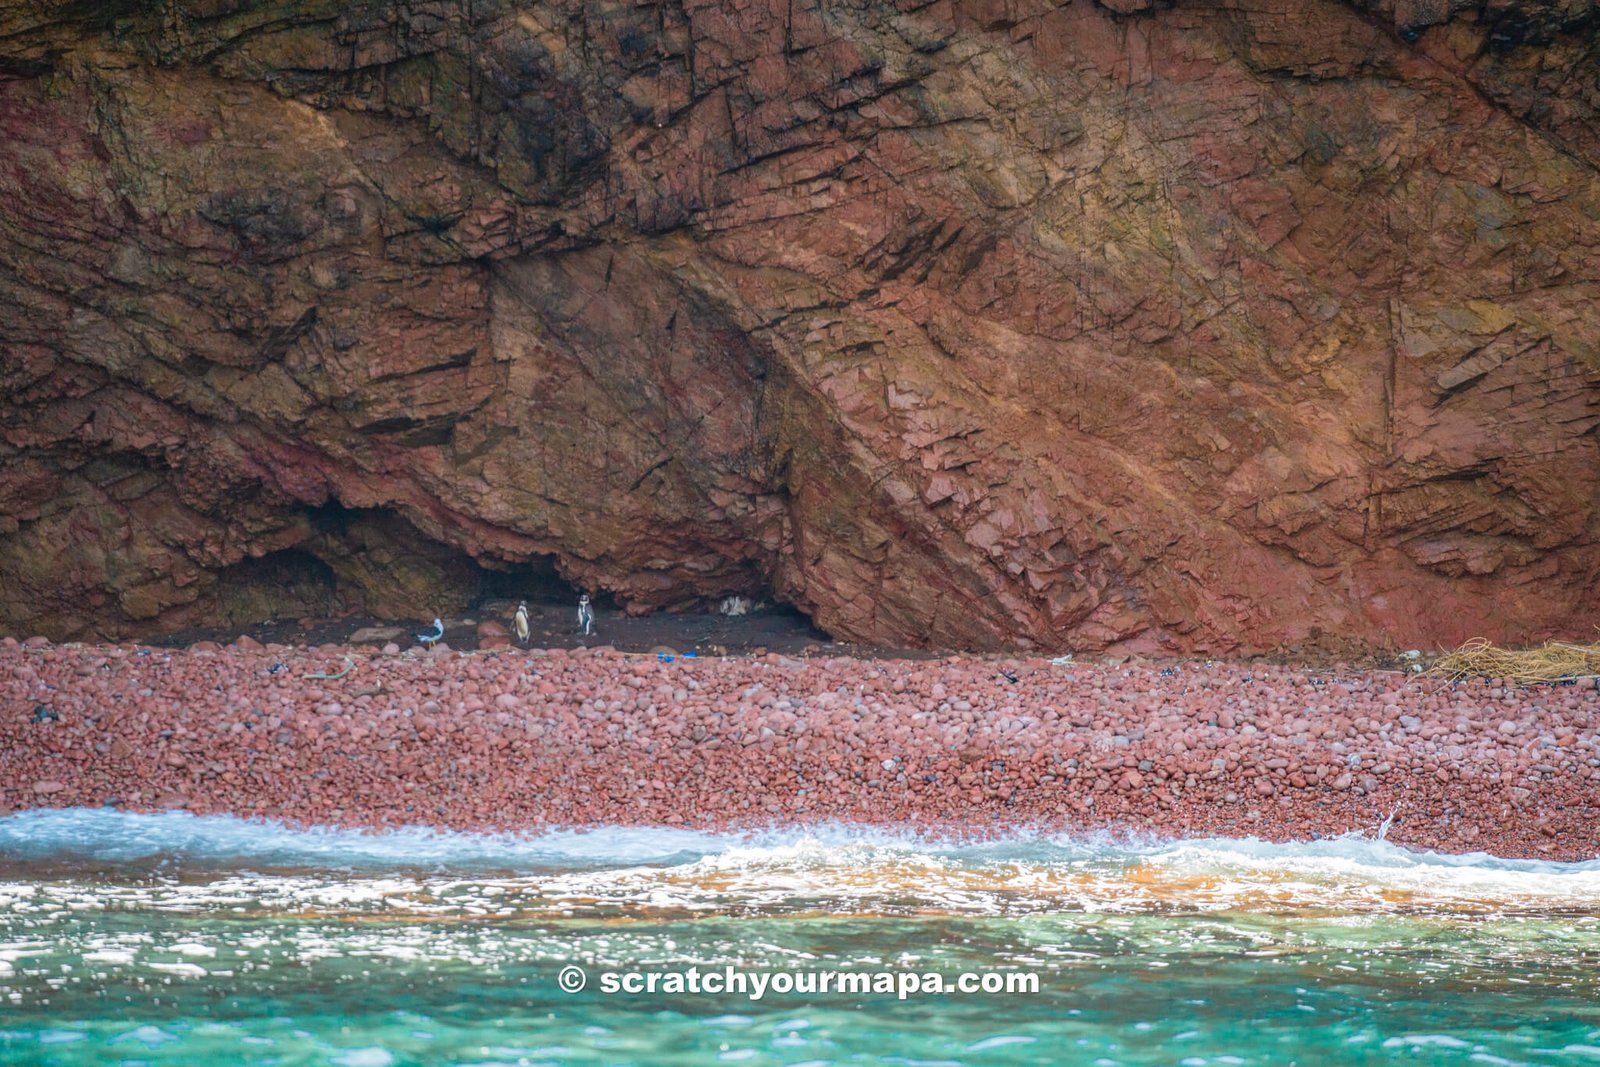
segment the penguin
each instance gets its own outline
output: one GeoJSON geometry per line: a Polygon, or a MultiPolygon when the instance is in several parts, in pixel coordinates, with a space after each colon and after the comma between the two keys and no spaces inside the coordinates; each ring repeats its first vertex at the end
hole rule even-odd
{"type": "Polygon", "coordinates": [[[514,615],[513,622],[513,630],[518,640],[525,645],[529,642],[530,630],[529,616],[527,604],[524,600],[519,605],[514,615]]]}
{"type": "Polygon", "coordinates": [[[585,593],[580,596],[578,607],[578,620],[581,633],[586,636],[592,635],[594,631],[594,618],[589,596],[585,593]]]}
{"type": "Polygon", "coordinates": [[[430,647],[444,636],[445,628],[441,619],[436,617],[433,621],[433,633],[419,633],[415,635],[419,643],[430,647]]]}

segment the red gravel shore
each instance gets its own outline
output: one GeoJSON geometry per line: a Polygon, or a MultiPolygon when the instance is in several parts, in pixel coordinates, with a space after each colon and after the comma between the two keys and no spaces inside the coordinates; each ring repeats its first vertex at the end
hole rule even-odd
{"type": "Polygon", "coordinates": [[[717,827],[836,820],[989,831],[1017,827],[1259,836],[1279,840],[1371,830],[1397,810],[1388,839],[1417,847],[1573,860],[1600,856],[1600,694],[1590,684],[1520,689],[1483,682],[1454,686],[1392,673],[1221,663],[1056,666],[1045,660],[679,659],[669,662],[605,650],[379,654],[370,649],[239,648],[179,651],[121,646],[23,646],[0,639],[0,812],[43,806],[101,805],[273,817],[293,823],[377,826],[407,823],[482,830],[613,823],[717,827]],[[305,679],[304,674],[339,672],[347,652],[355,667],[339,680],[305,679]]]}

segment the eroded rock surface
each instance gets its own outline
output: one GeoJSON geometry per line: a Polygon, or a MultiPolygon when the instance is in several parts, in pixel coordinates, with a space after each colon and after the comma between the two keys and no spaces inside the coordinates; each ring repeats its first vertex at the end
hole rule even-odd
{"type": "Polygon", "coordinates": [[[1007,0],[919,3],[343,3],[198,0],[162,5],[0,1],[0,625],[57,636],[107,636],[340,607],[425,616],[470,596],[480,567],[546,566],[634,611],[685,608],[770,589],[841,638],[948,647],[1106,647],[1225,652],[1303,645],[1587,635],[1600,591],[1600,72],[1589,0],[1161,3],[1007,0]]]}

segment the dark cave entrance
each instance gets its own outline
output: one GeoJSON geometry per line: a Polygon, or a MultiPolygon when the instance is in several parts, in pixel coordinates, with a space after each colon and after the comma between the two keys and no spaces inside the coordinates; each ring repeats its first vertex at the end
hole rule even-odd
{"type": "MultiPolygon", "coordinates": [[[[580,591],[560,574],[555,554],[537,555],[523,562],[475,556],[425,534],[400,512],[390,508],[351,508],[333,502],[305,512],[312,533],[305,543],[306,550],[334,572],[343,608],[381,623],[480,614],[510,613],[519,600],[552,608],[574,608],[580,591]]],[[[609,597],[595,596],[597,606],[615,609],[609,597]]]]}
{"type": "Polygon", "coordinates": [[[768,598],[762,606],[751,613],[740,616],[722,616],[722,633],[728,637],[738,638],[739,649],[763,645],[776,649],[794,649],[795,645],[831,645],[834,639],[816,625],[806,613],[795,606],[768,598]]]}
{"type": "Polygon", "coordinates": [[[477,561],[482,573],[477,604],[525,601],[531,604],[550,605],[575,604],[580,591],[559,574],[555,556],[537,556],[523,563],[477,561]]]}
{"type": "Polygon", "coordinates": [[[293,547],[242,560],[217,572],[213,594],[216,624],[226,627],[237,627],[305,617],[324,617],[337,613],[341,607],[337,576],[332,568],[309,551],[293,547]]]}
{"type": "Polygon", "coordinates": [[[699,649],[705,654],[763,649],[794,654],[831,641],[803,612],[776,599],[753,568],[744,581],[743,613],[725,614],[722,598],[685,595],[682,601],[646,615],[628,615],[612,595],[591,589],[599,631],[586,639],[575,624],[579,587],[562,575],[556,556],[543,554],[519,561],[475,557],[426,535],[396,509],[350,508],[331,503],[302,513],[304,536],[296,545],[217,570],[210,596],[175,623],[208,629],[182,631],[190,637],[225,638],[230,631],[293,643],[340,642],[361,626],[412,628],[440,616],[453,626],[448,640],[457,648],[475,646],[472,625],[455,625],[451,620],[494,621],[508,624],[518,602],[527,601],[534,619],[534,643],[552,646],[601,642],[631,651],[699,649]]]}

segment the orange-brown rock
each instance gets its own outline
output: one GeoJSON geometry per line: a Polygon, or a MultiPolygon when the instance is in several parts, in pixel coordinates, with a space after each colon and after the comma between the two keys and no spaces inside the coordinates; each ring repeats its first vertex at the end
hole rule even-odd
{"type": "Polygon", "coordinates": [[[638,612],[772,593],[840,637],[904,644],[1236,651],[1296,645],[1586,634],[1600,596],[1600,83],[1588,0],[1233,0],[1221,3],[1059,0],[445,3],[188,0],[158,5],[0,2],[0,626],[61,639],[361,609],[384,615],[450,614],[472,597],[487,568],[566,579],[638,612]]]}

